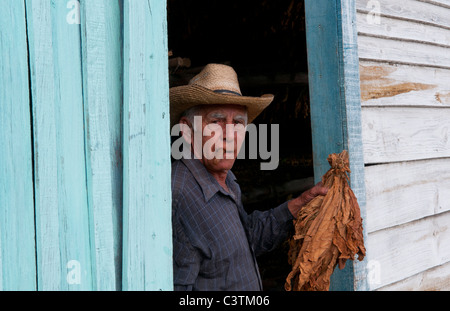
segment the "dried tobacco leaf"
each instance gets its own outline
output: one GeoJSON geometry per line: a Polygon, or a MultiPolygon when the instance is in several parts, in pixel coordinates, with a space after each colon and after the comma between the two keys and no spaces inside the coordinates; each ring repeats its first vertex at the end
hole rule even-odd
{"type": "Polygon", "coordinates": [[[293,267],[286,279],[285,287],[286,291],[328,290],[330,285],[330,277],[337,264],[343,270],[347,259],[353,260],[357,253],[359,261],[363,259],[366,251],[364,246],[362,222],[359,206],[356,198],[350,187],[348,174],[350,173],[348,153],[345,149],[341,154],[332,154],[327,158],[331,168],[322,178],[323,184],[330,189],[325,196],[318,196],[301,209],[296,220],[294,219],[295,233],[289,242],[290,247],[288,255],[288,262],[293,267]]]}

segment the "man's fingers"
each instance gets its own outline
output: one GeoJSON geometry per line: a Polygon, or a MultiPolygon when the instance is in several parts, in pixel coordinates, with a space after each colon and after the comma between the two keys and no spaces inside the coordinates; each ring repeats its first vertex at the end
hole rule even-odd
{"type": "Polygon", "coordinates": [[[318,182],[311,190],[311,194],[315,196],[320,195],[326,195],[328,191],[328,188],[324,186],[322,182],[318,182]]]}
{"type": "Polygon", "coordinates": [[[319,187],[318,190],[318,195],[326,195],[328,191],[328,188],[324,187],[319,187]]]}

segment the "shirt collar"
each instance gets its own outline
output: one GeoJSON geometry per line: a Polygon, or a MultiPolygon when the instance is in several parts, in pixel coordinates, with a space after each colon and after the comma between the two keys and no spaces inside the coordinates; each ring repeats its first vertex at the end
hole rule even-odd
{"type": "MultiPolygon", "coordinates": [[[[201,188],[204,195],[205,201],[208,202],[217,192],[221,192],[225,194],[225,195],[229,195],[219,184],[217,180],[209,173],[205,167],[200,161],[199,159],[188,159],[182,158],[181,161],[185,164],[192,174],[201,188]]],[[[236,180],[235,175],[229,170],[227,174],[226,181],[227,185],[232,185],[236,180]]],[[[234,184],[233,189],[234,191],[234,184]]]]}

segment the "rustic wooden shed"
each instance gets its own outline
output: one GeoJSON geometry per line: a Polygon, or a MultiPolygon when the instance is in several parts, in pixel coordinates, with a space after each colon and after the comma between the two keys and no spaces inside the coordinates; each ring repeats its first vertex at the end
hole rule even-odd
{"type": "MultiPolygon", "coordinates": [[[[0,21],[0,290],[172,290],[172,274],[168,43],[166,0],[107,0],[26,0],[2,2],[0,21]]],[[[336,270],[332,277],[332,290],[413,290],[450,289],[450,212],[450,144],[448,140],[450,110],[450,2],[446,0],[411,0],[399,1],[377,0],[287,0],[282,2],[291,8],[300,3],[304,9],[307,72],[282,76],[281,80],[308,86],[313,172],[316,182],[328,170],[327,155],[348,148],[351,162],[351,185],[358,199],[364,220],[367,257],[363,262],[349,262],[344,270],[336,270]]],[[[258,76],[266,85],[279,78],[258,76]]],[[[251,1],[255,7],[268,1],[251,1]]]]}
{"type": "Polygon", "coordinates": [[[450,143],[448,138],[450,133],[450,0],[362,1],[356,0],[362,114],[361,112],[366,198],[366,223],[369,270],[371,281],[369,289],[392,290],[450,290],[450,284],[450,199],[450,143]]]}

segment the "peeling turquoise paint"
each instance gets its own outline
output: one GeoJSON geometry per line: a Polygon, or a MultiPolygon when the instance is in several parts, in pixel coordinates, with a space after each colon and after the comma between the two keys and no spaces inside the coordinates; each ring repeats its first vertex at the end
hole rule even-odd
{"type": "Polygon", "coordinates": [[[129,289],[171,289],[172,277],[171,247],[170,148],[168,120],[158,118],[168,113],[168,75],[165,1],[134,2],[131,7],[123,1],[95,0],[36,0],[0,2],[0,149],[0,290],[114,290],[129,289]],[[146,64],[124,61],[124,55],[148,55],[146,64]],[[132,140],[122,134],[131,126],[138,126],[143,130],[132,140]],[[144,264],[146,273],[142,275],[133,265],[134,261],[144,264]],[[131,45],[124,45],[123,29],[133,29],[126,36],[131,45]],[[134,14],[144,14],[140,24],[135,23],[134,14]],[[153,180],[149,179],[150,173],[155,176],[167,176],[153,180]],[[147,109],[146,120],[138,117],[147,109]],[[123,109],[132,117],[123,119],[123,109]],[[145,79],[139,80],[136,67],[145,79]],[[145,159],[135,170],[139,158],[145,159]],[[128,73],[124,84],[124,66],[128,73]],[[130,104],[129,99],[143,99],[130,104]],[[124,3],[128,14],[123,13],[124,3]],[[124,87],[126,92],[124,109],[124,87]]]}

